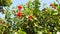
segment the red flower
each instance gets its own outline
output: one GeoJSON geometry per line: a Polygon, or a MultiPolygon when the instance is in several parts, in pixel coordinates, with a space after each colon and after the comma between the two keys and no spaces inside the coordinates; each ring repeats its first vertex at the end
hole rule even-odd
{"type": "Polygon", "coordinates": [[[28,18],[30,21],[33,17],[34,16],[28,16],[28,18]]]}
{"type": "Polygon", "coordinates": [[[54,6],[54,9],[56,9],[56,6],[54,6]]]}
{"type": "Polygon", "coordinates": [[[50,6],[53,6],[53,4],[50,4],[50,6]]]}
{"type": "Polygon", "coordinates": [[[17,15],[18,18],[22,16],[22,12],[18,12],[17,15]]]}
{"type": "Polygon", "coordinates": [[[22,6],[18,6],[18,10],[21,10],[22,8],[22,6]]]}

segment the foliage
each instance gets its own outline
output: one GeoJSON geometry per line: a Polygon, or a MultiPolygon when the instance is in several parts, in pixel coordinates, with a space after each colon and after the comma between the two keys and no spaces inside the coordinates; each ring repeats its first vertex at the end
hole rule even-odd
{"type": "Polygon", "coordinates": [[[39,10],[40,3],[39,0],[34,0],[33,2],[29,1],[26,5],[20,5],[20,6],[17,6],[17,9],[16,10],[9,11],[10,9],[7,8],[6,12],[5,12],[5,20],[2,20],[4,22],[0,25],[1,27],[0,27],[0,32],[3,33],[5,32],[6,34],[10,33],[10,34],[16,33],[16,34],[41,34],[39,32],[42,32],[42,34],[56,34],[57,31],[60,31],[60,12],[59,12],[60,11],[60,5],[59,4],[53,3],[52,4],[51,3],[49,8],[45,8],[44,10],[41,11],[39,10]],[[53,9],[50,9],[53,8],[53,9]],[[22,9],[23,8],[23,9],[22,9]],[[13,15],[13,16],[12,15],[13,15]],[[12,17],[11,17],[12,16],[12,17]],[[7,33],[6,32],[7,32],[7,33]]]}
{"type": "Polygon", "coordinates": [[[0,0],[0,6],[10,6],[12,2],[11,0],[0,0]]]}

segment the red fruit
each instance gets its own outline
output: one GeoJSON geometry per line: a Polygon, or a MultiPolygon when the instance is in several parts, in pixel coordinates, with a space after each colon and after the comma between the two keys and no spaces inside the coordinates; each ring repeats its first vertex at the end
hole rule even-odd
{"type": "Polygon", "coordinates": [[[33,17],[32,16],[28,16],[28,18],[30,21],[33,17]]]}
{"type": "Polygon", "coordinates": [[[18,10],[21,10],[22,8],[22,6],[18,6],[18,10]]]}
{"type": "Polygon", "coordinates": [[[22,12],[18,12],[17,15],[17,17],[21,17],[22,16],[22,12]]]}
{"type": "Polygon", "coordinates": [[[54,6],[54,9],[56,9],[56,6],[54,6]]]}
{"type": "Polygon", "coordinates": [[[53,4],[50,4],[50,6],[53,6],[53,4]]]}

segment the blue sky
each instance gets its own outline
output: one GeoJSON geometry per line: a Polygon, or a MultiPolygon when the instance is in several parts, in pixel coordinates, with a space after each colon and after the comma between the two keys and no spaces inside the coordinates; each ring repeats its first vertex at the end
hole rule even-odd
{"type": "MultiPolygon", "coordinates": [[[[17,6],[21,4],[25,4],[30,0],[12,0],[13,3],[12,3],[11,7],[13,7],[17,6]]],[[[49,0],[51,1],[47,0],[40,0],[41,4],[40,10],[41,9],[45,8],[43,6],[43,4],[46,4],[48,7],[51,2],[52,4],[54,0],[49,0]]]]}
{"type": "Polygon", "coordinates": [[[13,2],[14,3],[10,6],[14,6],[22,4],[25,4],[29,1],[27,0],[12,0],[13,2]]]}
{"type": "MultiPolygon", "coordinates": [[[[26,4],[29,0],[12,0],[13,2],[14,3],[10,6],[14,6],[22,4],[26,4]]],[[[53,2],[55,0],[49,0],[51,1],[47,0],[40,0],[41,2],[42,3],[49,4],[53,2]]]]}
{"type": "MultiPolygon", "coordinates": [[[[11,7],[13,7],[17,6],[21,4],[25,4],[30,0],[12,0],[13,3],[12,3],[11,7]]],[[[40,0],[41,4],[40,10],[41,8],[42,10],[45,6],[42,5],[47,4],[45,5],[49,7],[49,4],[52,3],[54,3],[52,2],[56,0],[40,0]]]]}
{"type": "MultiPolygon", "coordinates": [[[[17,5],[24,4],[25,4],[30,0],[12,0],[12,2],[13,2],[11,6],[13,7],[17,5]]],[[[46,3],[44,4],[49,5],[50,3],[54,3],[52,2],[56,0],[40,0],[41,4],[46,3]]],[[[59,0],[59,1],[60,1],[60,0],[59,0]]]]}

